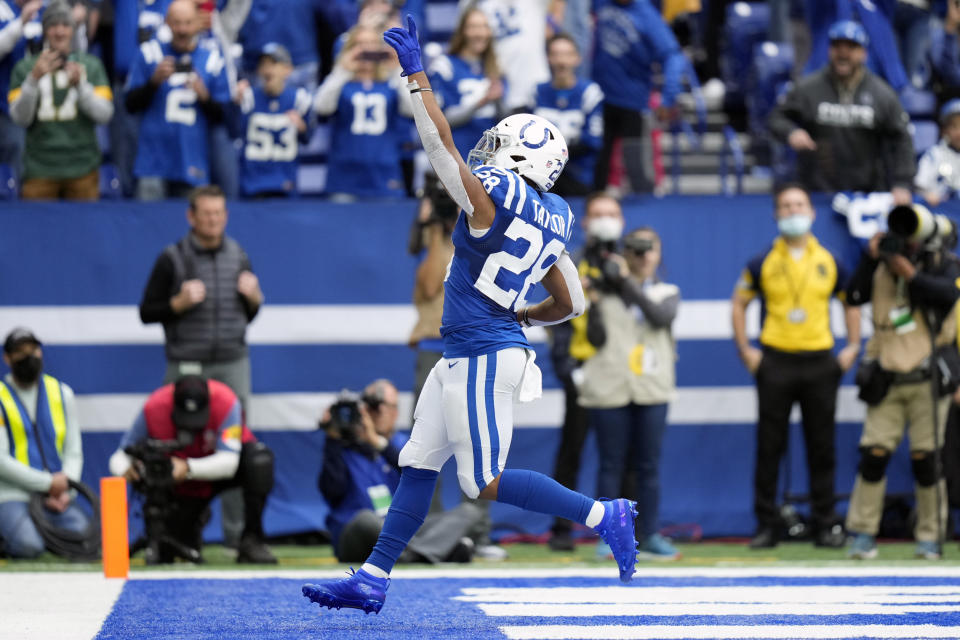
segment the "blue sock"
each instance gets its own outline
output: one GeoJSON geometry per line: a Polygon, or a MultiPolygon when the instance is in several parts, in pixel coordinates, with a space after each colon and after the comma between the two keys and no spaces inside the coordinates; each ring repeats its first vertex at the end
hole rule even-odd
{"type": "Polygon", "coordinates": [[[410,467],[405,467],[402,471],[400,483],[394,495],[378,540],[367,562],[380,568],[389,573],[410,540],[421,526],[428,511],[438,476],[438,472],[410,467]]]}
{"type": "Polygon", "coordinates": [[[548,476],[534,471],[518,469],[505,469],[499,477],[497,501],[532,511],[561,517],[584,524],[595,501],[581,494],[566,488],[548,476]]]}

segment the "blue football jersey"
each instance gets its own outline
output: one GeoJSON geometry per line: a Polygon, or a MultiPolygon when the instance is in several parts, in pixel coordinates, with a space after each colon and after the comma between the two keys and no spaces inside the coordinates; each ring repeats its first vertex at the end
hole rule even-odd
{"type": "MultiPolygon", "coordinates": [[[[479,102],[488,90],[489,81],[484,74],[481,62],[467,62],[458,56],[444,55],[437,58],[431,63],[429,71],[430,82],[440,105],[446,113],[452,107],[466,107],[479,102]]],[[[489,103],[474,111],[470,120],[451,129],[455,145],[462,156],[466,157],[483,135],[484,131],[495,126],[498,120],[496,103],[489,103]]]]}
{"type": "Polygon", "coordinates": [[[566,202],[557,195],[538,192],[512,171],[490,166],[481,166],[472,171],[480,180],[496,208],[494,224],[479,237],[471,233],[465,215],[460,216],[452,237],[455,249],[444,286],[444,304],[441,331],[444,341],[444,358],[454,358],[482,355],[515,346],[529,348],[529,344],[515,316],[516,309],[525,307],[537,284],[563,253],[573,225],[573,214],[566,202]]]}
{"type": "Polygon", "coordinates": [[[558,127],[569,146],[578,148],[579,153],[576,157],[572,156],[564,171],[583,184],[592,184],[594,167],[598,150],[602,147],[603,137],[603,117],[602,113],[603,93],[599,86],[595,83],[579,79],[573,88],[558,89],[549,82],[538,85],[534,113],[546,119],[558,127]]]}
{"type": "MultiPolygon", "coordinates": [[[[168,9],[173,0],[140,0],[137,23],[138,37],[141,42],[147,41],[155,38],[158,31],[165,25],[166,15],[168,9]]],[[[164,29],[164,35],[160,38],[162,42],[169,40],[169,29],[164,29]]]]}
{"type": "Polygon", "coordinates": [[[243,47],[243,67],[252,72],[256,67],[260,53],[267,44],[273,42],[281,43],[289,50],[294,66],[319,61],[316,22],[318,10],[325,1],[311,0],[254,0],[239,35],[239,40],[243,47]]]}
{"type": "Polygon", "coordinates": [[[295,193],[296,189],[299,143],[299,132],[287,113],[293,109],[309,124],[312,97],[304,89],[289,85],[277,96],[270,96],[261,88],[248,88],[243,97],[241,108],[243,114],[244,148],[241,166],[241,188],[245,196],[271,192],[295,193]]]}
{"type": "MultiPolygon", "coordinates": [[[[151,104],[142,115],[134,171],[135,176],[156,176],[196,185],[209,182],[207,130],[206,117],[197,105],[197,93],[187,85],[192,73],[198,74],[206,86],[213,101],[225,104],[231,100],[222,57],[217,48],[200,45],[190,55],[193,72],[175,72],[158,88],[151,104]]],[[[127,81],[127,90],[147,85],[156,65],[166,56],[182,58],[168,43],[152,40],[142,44],[127,81]]]]}
{"type": "Polygon", "coordinates": [[[327,192],[347,193],[359,196],[404,196],[403,181],[400,160],[400,148],[407,129],[401,126],[396,82],[376,82],[366,86],[360,82],[352,81],[344,84],[338,101],[337,110],[330,118],[331,144],[328,156],[327,192]]]}
{"type": "MultiPolygon", "coordinates": [[[[8,102],[8,94],[10,81],[13,68],[18,61],[24,56],[25,48],[25,40],[22,36],[17,41],[11,51],[0,58],[0,111],[7,113],[9,109],[8,102]]],[[[11,0],[0,0],[0,32],[10,24],[20,16],[20,6],[11,0]]]]}

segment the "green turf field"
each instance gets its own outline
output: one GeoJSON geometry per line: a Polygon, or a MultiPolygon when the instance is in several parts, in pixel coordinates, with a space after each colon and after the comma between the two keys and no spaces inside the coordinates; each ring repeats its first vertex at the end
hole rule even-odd
{"type": "MultiPolygon", "coordinates": [[[[925,566],[960,566],[960,549],[954,541],[945,546],[945,558],[937,562],[914,559],[912,542],[880,543],[878,559],[865,562],[846,560],[844,550],[822,549],[807,543],[784,543],[773,549],[754,551],[748,549],[745,543],[702,542],[677,545],[682,554],[681,560],[666,562],[639,562],[638,569],[647,566],[662,568],[671,566],[686,567],[789,566],[925,566]]],[[[510,557],[502,562],[475,560],[471,566],[495,569],[498,565],[513,568],[532,567],[598,567],[611,561],[596,561],[593,544],[580,544],[575,552],[553,552],[545,544],[506,544],[510,557]]],[[[329,546],[273,545],[272,549],[284,569],[334,568],[338,565],[329,546]]],[[[0,571],[100,571],[98,563],[68,563],[49,553],[31,561],[0,559],[0,571]]],[[[204,547],[205,568],[227,569],[234,568],[249,570],[258,568],[251,565],[236,565],[232,551],[217,544],[204,547]]],[[[131,562],[133,570],[163,570],[172,566],[183,570],[192,565],[181,563],[159,567],[145,567],[141,556],[135,556],[131,562]]],[[[431,565],[403,565],[426,569],[431,565]]]]}

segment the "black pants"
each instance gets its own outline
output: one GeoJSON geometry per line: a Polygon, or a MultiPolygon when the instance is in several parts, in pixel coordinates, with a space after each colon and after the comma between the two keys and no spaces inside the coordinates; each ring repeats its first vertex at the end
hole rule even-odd
{"type": "Polygon", "coordinates": [[[757,456],[754,483],[754,510],[760,527],[776,527],[780,522],[776,497],[780,462],[787,449],[790,411],[795,402],[800,404],[810,484],[810,497],[814,528],[828,528],[834,523],[835,427],[836,401],[841,369],[830,351],[796,354],[765,348],[763,358],[756,375],[758,402],[757,456]]]}
{"type": "MultiPolygon", "coordinates": [[[[578,404],[578,395],[576,387],[570,381],[564,381],[565,401],[565,415],[561,433],[561,440],[557,451],[553,476],[556,481],[569,489],[576,490],[583,446],[589,429],[588,411],[578,404]]],[[[573,523],[563,518],[556,518],[552,528],[553,533],[572,532],[573,523]]]]}
{"type": "Polygon", "coordinates": [[[599,191],[605,190],[608,182],[613,147],[616,139],[620,138],[624,165],[634,193],[650,192],[652,186],[646,174],[643,146],[644,125],[642,112],[607,104],[603,105],[604,133],[603,146],[597,158],[594,174],[594,190],[599,191]]]}
{"type": "Polygon", "coordinates": [[[252,538],[263,541],[262,517],[268,495],[273,486],[273,453],[263,442],[251,442],[243,445],[237,472],[232,479],[212,482],[213,492],[208,496],[175,495],[173,504],[165,521],[167,532],[181,542],[193,548],[199,549],[202,543],[202,530],[209,518],[209,504],[216,495],[229,488],[240,487],[243,493],[244,515],[244,526],[242,538],[252,538]]]}

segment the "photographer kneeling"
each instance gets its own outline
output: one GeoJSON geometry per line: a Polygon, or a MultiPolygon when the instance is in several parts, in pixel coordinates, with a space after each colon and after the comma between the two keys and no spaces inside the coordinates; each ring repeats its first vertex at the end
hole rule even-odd
{"type": "MultiPolygon", "coordinates": [[[[588,266],[586,291],[590,300],[586,336],[597,352],[582,365],[583,380],[578,389],[580,406],[588,408],[590,423],[596,429],[599,457],[597,495],[618,495],[625,478],[632,478],[633,486],[625,487],[626,496],[636,500],[639,514],[636,531],[641,555],[651,559],[673,559],[680,555],[670,542],[658,533],[659,503],[659,465],[662,441],[667,423],[668,404],[675,396],[675,346],[671,326],[678,309],[680,294],[679,287],[661,281],[657,275],[662,255],[660,238],[652,229],[643,227],[630,232],[624,239],[622,256],[608,249],[599,261],[587,255],[588,266]]],[[[602,542],[597,549],[598,555],[606,555],[609,551],[602,542]]]]}
{"type": "Polygon", "coordinates": [[[111,474],[127,477],[147,499],[145,510],[148,543],[159,542],[159,557],[147,561],[172,562],[175,555],[184,555],[177,549],[195,550],[189,559],[199,560],[203,528],[209,516],[208,505],[218,493],[228,488],[239,486],[243,492],[245,521],[237,558],[240,563],[275,564],[276,559],[264,543],[262,517],[267,497],[273,486],[273,453],[243,425],[239,400],[229,387],[217,381],[188,375],[153,392],[110,460],[111,474]],[[160,522],[150,522],[155,516],[160,522]]]}
{"type": "Polygon", "coordinates": [[[921,205],[895,207],[888,216],[889,233],[874,235],[847,289],[847,301],[856,306],[872,301],[874,333],[857,377],[861,397],[868,405],[860,447],[860,462],[845,526],[856,535],[847,553],[852,557],[865,559],[877,556],[876,537],[883,510],[887,464],[908,428],[916,498],[917,523],[914,531],[917,557],[940,559],[948,506],[939,462],[950,395],[957,385],[956,321],[954,307],[960,293],[956,284],[960,275],[960,262],[950,251],[956,243],[956,228],[946,217],[932,214],[921,205]]]}
{"type": "MultiPolygon", "coordinates": [[[[381,379],[369,384],[361,396],[345,390],[325,413],[319,426],[326,434],[322,469],[318,480],[319,488],[331,509],[327,521],[337,559],[343,563],[364,561],[375,545],[400,478],[399,454],[402,444],[394,434],[398,412],[398,390],[389,380],[381,379]]],[[[482,517],[482,511],[472,503],[462,503],[454,509],[429,515],[400,558],[400,562],[470,562],[474,545],[466,533],[476,527],[482,517]]]]}

